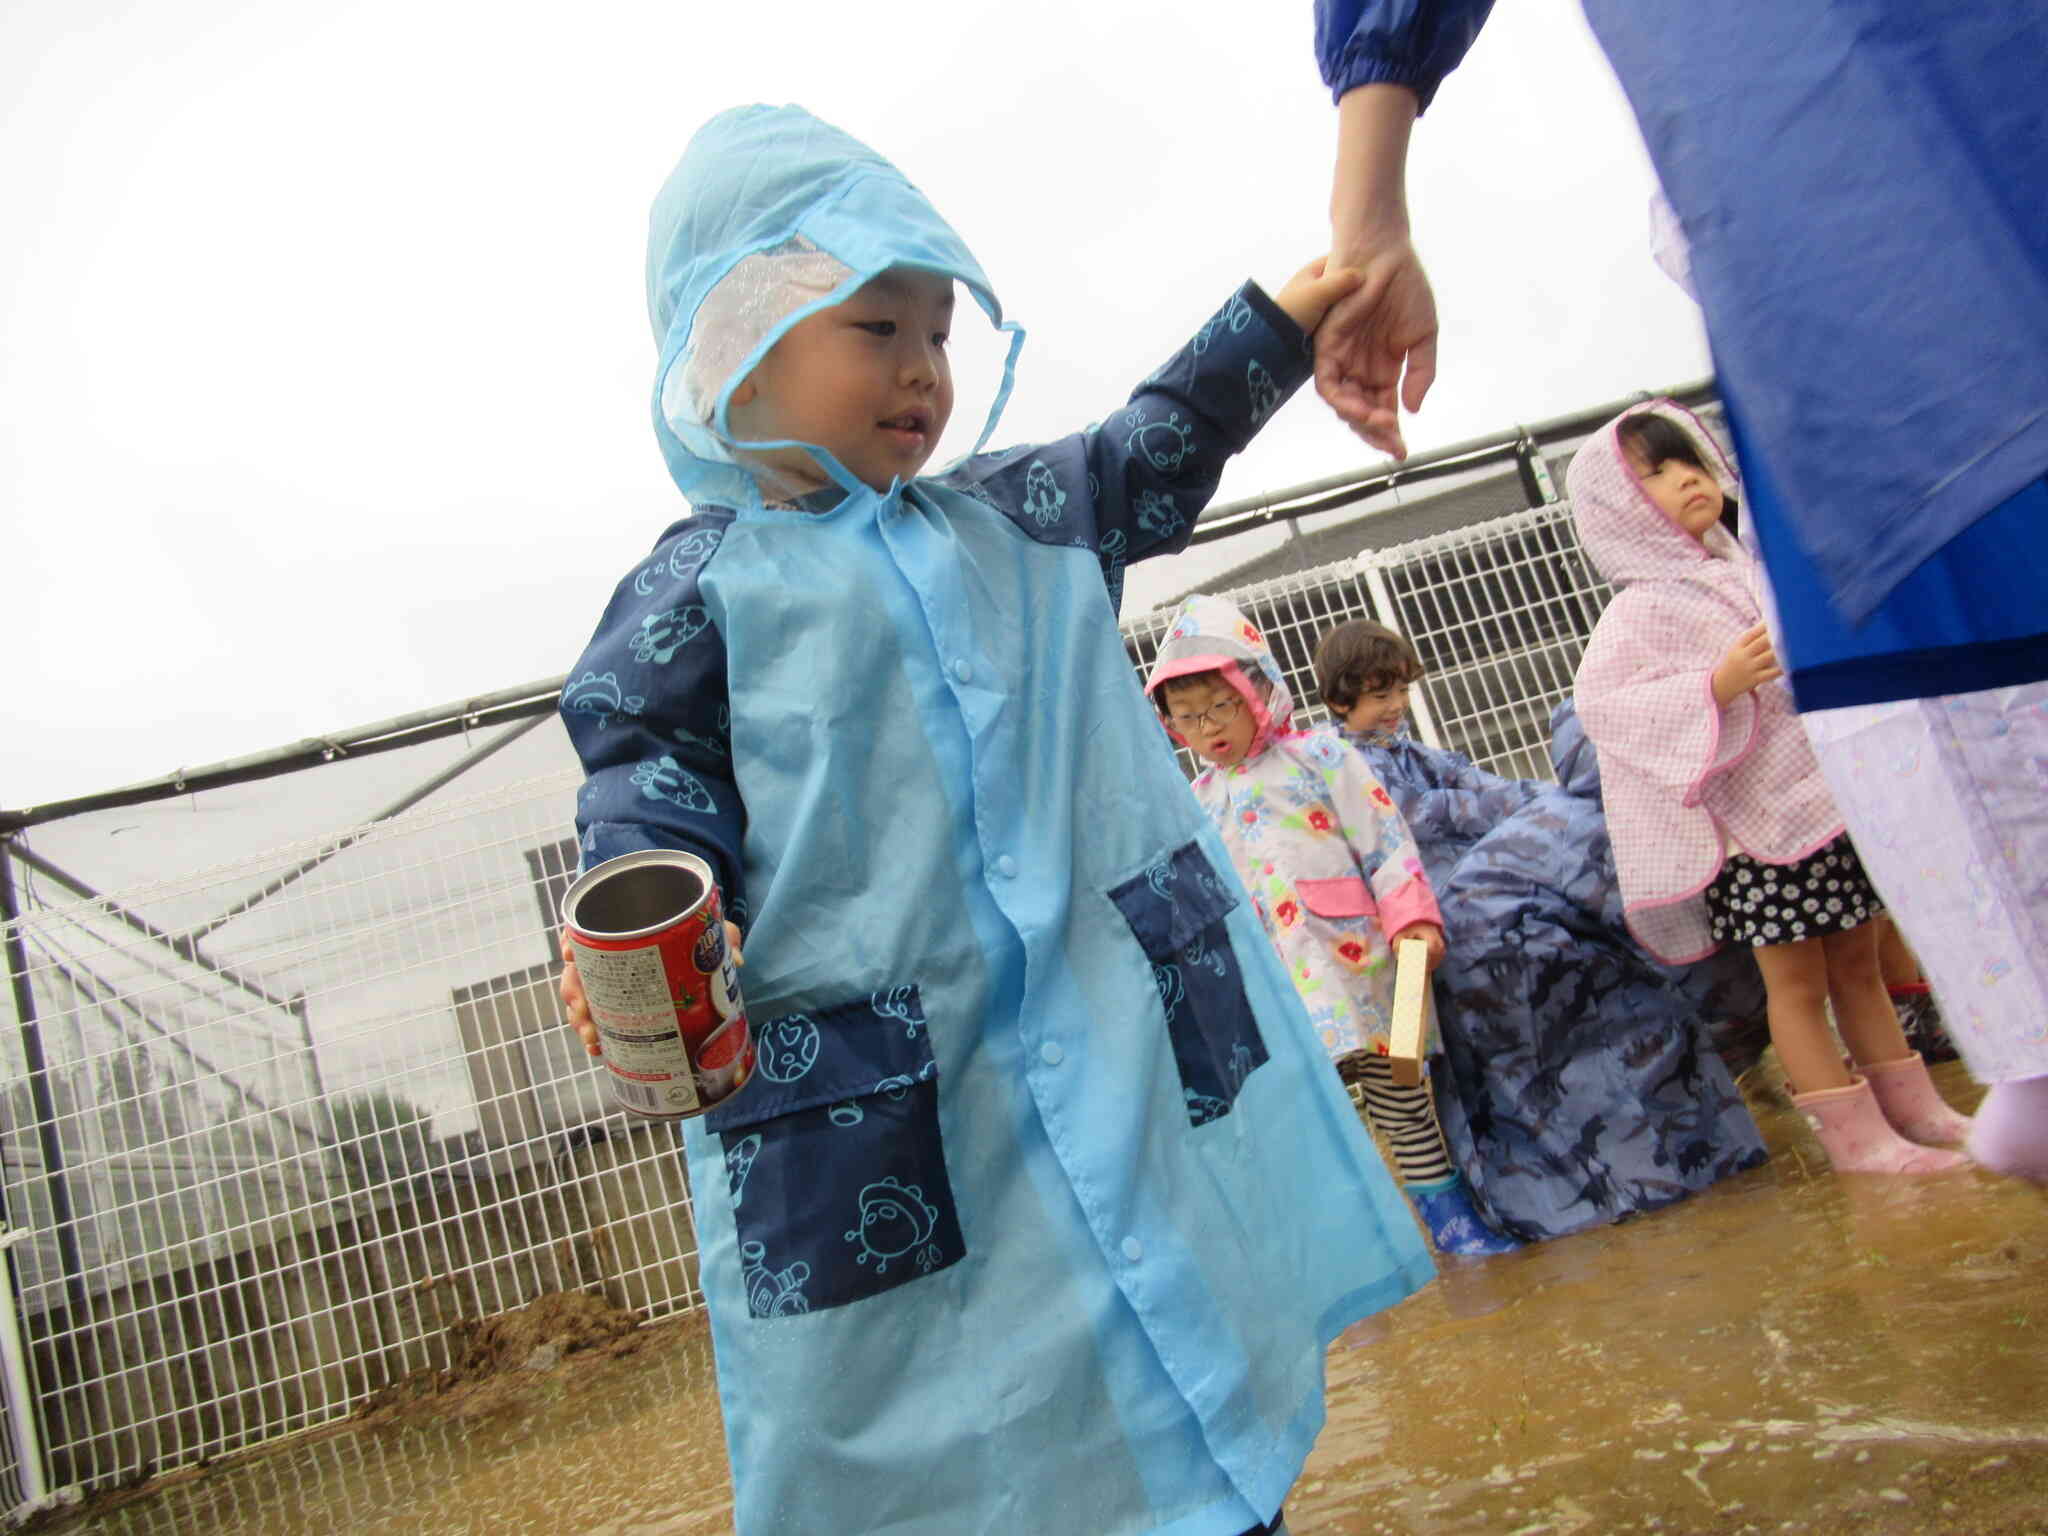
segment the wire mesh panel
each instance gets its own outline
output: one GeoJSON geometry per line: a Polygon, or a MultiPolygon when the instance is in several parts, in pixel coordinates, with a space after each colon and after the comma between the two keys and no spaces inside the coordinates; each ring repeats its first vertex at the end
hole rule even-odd
{"type": "MultiPolygon", "coordinates": [[[[40,1469],[25,1464],[23,1447],[31,1458],[35,1453],[33,1404],[26,1401],[17,1403],[15,1385],[9,1374],[0,1373],[0,1527],[7,1524],[10,1513],[24,1508],[40,1490],[40,1469]]],[[[12,1259],[8,1251],[20,1235],[0,1218],[0,1307],[9,1310],[9,1316],[0,1316],[0,1329],[18,1324],[18,1316],[13,1314],[12,1259]]]]}
{"type": "MultiPolygon", "coordinates": [[[[1309,726],[1330,719],[1317,691],[1311,660],[1322,637],[1342,622],[1362,618],[1386,623],[1409,639],[1426,667],[1414,724],[1417,738],[1464,752],[1481,766],[1508,777],[1548,779],[1554,775],[1548,748],[1550,712],[1567,694],[1591,628],[1611,594],[1580,550],[1568,505],[1550,504],[1262,583],[1215,592],[1241,609],[1271,644],[1294,698],[1296,725],[1309,726]]],[[[1127,649],[1142,680],[1152,665],[1175,611],[1163,609],[1125,622],[1127,649]]],[[[1184,748],[1179,755],[1191,776],[1196,765],[1184,748]]]]}
{"type": "Polygon", "coordinates": [[[555,902],[571,864],[572,769],[112,899],[71,899],[33,877],[7,939],[22,960],[1,1074],[0,1185],[9,1219],[35,1233],[15,1250],[36,1395],[55,1486],[104,1483],[211,1456],[336,1417],[405,1374],[450,1365],[450,1324],[513,1309],[550,1290],[592,1290],[649,1319],[698,1303],[694,1241],[674,1129],[613,1114],[554,997],[555,902]]]}
{"type": "Polygon", "coordinates": [[[1462,751],[1476,763],[1508,778],[1550,778],[1549,719],[1555,705],[1572,691],[1573,678],[1592,628],[1611,593],[1582,553],[1567,504],[1554,504],[1369,554],[1358,562],[1390,625],[1405,634],[1421,656],[1435,743],[1462,751]]]}

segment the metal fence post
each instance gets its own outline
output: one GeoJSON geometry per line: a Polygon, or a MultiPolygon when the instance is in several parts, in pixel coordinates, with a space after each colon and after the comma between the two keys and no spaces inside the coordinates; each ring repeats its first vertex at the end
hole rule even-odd
{"type": "Polygon", "coordinates": [[[1522,435],[1516,445],[1515,456],[1517,471],[1528,506],[1535,509],[1561,500],[1538,441],[1523,428],[1522,435]]]}
{"type": "Polygon", "coordinates": [[[87,1298],[61,1139],[57,1130],[55,1112],[21,928],[21,916],[13,874],[14,838],[0,838],[0,932],[4,932],[4,947],[21,1035],[28,1081],[37,1122],[38,1143],[50,1196],[53,1222],[71,1304],[78,1316],[86,1316],[87,1298]]]}
{"type": "Polygon", "coordinates": [[[43,1450],[37,1402],[30,1382],[18,1312],[18,1297],[11,1248],[29,1235],[25,1229],[12,1228],[0,1219],[0,1393],[10,1425],[23,1500],[15,1515],[37,1512],[49,1502],[48,1482],[43,1463],[43,1450]]]}

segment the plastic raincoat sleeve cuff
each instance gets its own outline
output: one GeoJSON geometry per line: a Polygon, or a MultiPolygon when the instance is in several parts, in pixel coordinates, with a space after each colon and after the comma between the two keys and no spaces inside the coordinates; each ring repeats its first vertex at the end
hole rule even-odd
{"type": "Polygon", "coordinates": [[[1410,827],[1363,756],[1334,737],[1333,769],[1327,782],[1342,833],[1371,888],[1383,935],[1389,937],[1417,921],[1441,924],[1441,915],[1410,827]]]}
{"type": "Polygon", "coordinates": [[[1147,377],[1132,393],[1124,411],[1091,430],[1091,436],[1118,444],[1120,452],[1142,467],[1164,472],[1179,468],[1193,454],[1220,471],[1223,459],[1247,446],[1276,411],[1312,375],[1313,355],[1311,339],[1257,282],[1244,282],[1169,360],[1147,377]],[[1128,437],[1117,430],[1137,407],[1194,407],[1201,419],[1187,425],[1207,430],[1193,441],[1176,431],[1177,443],[1160,440],[1155,432],[1128,437]]]}
{"type": "MultiPolygon", "coordinates": [[[[1313,372],[1312,339],[1257,282],[1248,280],[1196,331],[1187,343],[1133,392],[1124,414],[1149,405],[1191,407],[1199,413],[1209,441],[1200,444],[1201,458],[1219,473],[1226,457],[1243,449],[1313,372]]],[[[1150,434],[1122,442],[1123,452],[1140,468],[1172,470],[1172,445],[1151,440],[1150,434]]],[[[1094,430],[1098,438],[1112,433],[1113,420],[1094,430]]]]}
{"type": "Polygon", "coordinates": [[[742,883],[740,849],[745,820],[737,789],[728,775],[699,761],[687,766],[677,748],[644,731],[628,728],[598,749],[576,742],[585,759],[587,776],[578,798],[577,826],[581,867],[587,869],[612,858],[647,849],[680,850],[705,859],[721,892],[726,915],[745,926],[747,908],[742,883]]]}
{"type": "Polygon", "coordinates": [[[1384,934],[1389,941],[1408,927],[1418,923],[1428,923],[1440,928],[1444,927],[1441,910],[1426,876],[1418,873],[1387,895],[1379,899],[1379,916],[1384,934]]]}
{"type": "Polygon", "coordinates": [[[1359,86],[1382,83],[1402,85],[1416,91],[1419,111],[1426,110],[1443,79],[1459,65],[1489,15],[1494,0],[1317,0],[1315,7],[1315,48],[1322,76],[1335,101],[1359,86]]]}
{"type": "Polygon", "coordinates": [[[1120,537],[1128,560],[1183,549],[1201,511],[1212,497],[1228,458],[1243,449],[1312,373],[1310,337],[1255,283],[1247,282],[1198,330],[1185,347],[1137,388],[1124,408],[1087,434],[1089,469],[1101,491],[1097,514],[1099,537],[1120,537]]]}

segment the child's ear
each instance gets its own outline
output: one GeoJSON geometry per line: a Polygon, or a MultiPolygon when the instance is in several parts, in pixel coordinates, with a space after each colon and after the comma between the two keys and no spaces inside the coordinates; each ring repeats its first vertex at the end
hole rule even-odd
{"type": "Polygon", "coordinates": [[[751,375],[735,388],[730,399],[730,406],[748,406],[758,397],[758,387],[751,375]]]}

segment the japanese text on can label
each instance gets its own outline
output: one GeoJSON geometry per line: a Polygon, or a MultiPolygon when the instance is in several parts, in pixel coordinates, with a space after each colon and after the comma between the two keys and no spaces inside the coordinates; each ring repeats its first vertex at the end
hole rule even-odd
{"type": "Polygon", "coordinates": [[[672,1080],[668,1097],[675,1106],[694,1107],[697,1097],[660,951],[653,949],[603,950],[577,944],[577,963],[594,1020],[603,1038],[607,1062],[613,1073],[629,1078],[672,1080]]]}

